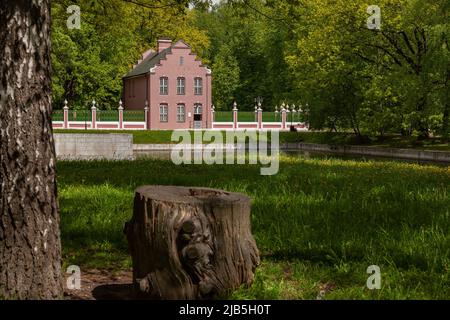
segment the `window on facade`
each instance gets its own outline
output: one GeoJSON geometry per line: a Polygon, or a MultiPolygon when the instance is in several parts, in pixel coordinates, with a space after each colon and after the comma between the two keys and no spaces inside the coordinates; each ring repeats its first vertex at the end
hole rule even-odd
{"type": "Polygon", "coordinates": [[[168,122],[168,107],[169,106],[161,104],[163,105],[160,105],[160,122],[168,122]]]}
{"type": "Polygon", "coordinates": [[[198,78],[198,77],[194,79],[194,91],[195,95],[202,95],[202,88],[203,90],[202,83],[202,78],[198,78]]]}
{"type": "Polygon", "coordinates": [[[183,104],[179,104],[177,107],[177,122],[185,122],[185,106],[183,104]]]}
{"type": "Polygon", "coordinates": [[[194,114],[202,114],[202,105],[200,104],[195,104],[194,107],[194,114]]]}
{"type": "Polygon", "coordinates": [[[166,77],[161,77],[160,80],[160,94],[163,95],[167,95],[168,93],[168,78],[166,77]]]}
{"type": "Polygon", "coordinates": [[[177,94],[180,95],[185,95],[185,79],[184,77],[180,77],[178,78],[177,79],[177,94]]]}
{"type": "Polygon", "coordinates": [[[184,65],[184,57],[182,56],[181,55],[179,63],[181,67],[182,66],[184,65]]]}

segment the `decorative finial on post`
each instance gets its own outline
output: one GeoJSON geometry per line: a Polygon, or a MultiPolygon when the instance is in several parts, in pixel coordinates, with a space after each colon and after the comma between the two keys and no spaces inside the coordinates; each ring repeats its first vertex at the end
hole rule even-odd
{"type": "Polygon", "coordinates": [[[92,109],[95,109],[96,107],[96,103],[95,98],[92,102],[92,109]]]}
{"type": "Polygon", "coordinates": [[[238,110],[237,107],[237,103],[236,100],[233,104],[233,110],[237,111],[238,110]]]}
{"type": "Polygon", "coordinates": [[[123,103],[121,99],[119,102],[119,108],[117,109],[121,110],[125,109],[123,107],[123,103]]]}
{"type": "Polygon", "coordinates": [[[68,102],[66,98],[64,101],[64,109],[68,109],[68,102]]]}
{"type": "Polygon", "coordinates": [[[211,108],[213,113],[215,112],[215,106],[213,104],[211,108]]]}

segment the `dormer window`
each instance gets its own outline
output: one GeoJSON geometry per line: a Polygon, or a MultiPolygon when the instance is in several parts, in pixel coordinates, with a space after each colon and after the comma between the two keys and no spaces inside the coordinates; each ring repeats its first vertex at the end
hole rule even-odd
{"type": "Polygon", "coordinates": [[[198,77],[197,76],[194,80],[194,94],[197,95],[202,95],[203,88],[202,83],[202,78],[198,77]]]}

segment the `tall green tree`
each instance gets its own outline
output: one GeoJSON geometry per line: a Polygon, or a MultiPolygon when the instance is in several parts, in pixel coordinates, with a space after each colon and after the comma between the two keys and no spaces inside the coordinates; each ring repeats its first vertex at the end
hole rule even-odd
{"type": "Polygon", "coordinates": [[[185,39],[201,57],[210,44],[204,32],[194,27],[192,23],[193,13],[187,6],[190,2],[186,0],[175,1],[169,0],[151,1],[147,0],[135,1],[117,0],[105,1],[80,0],[76,1],[56,0],[52,6],[52,14],[54,18],[52,37],[53,44],[52,57],[54,94],[53,96],[56,108],[62,108],[64,99],[68,100],[71,108],[80,109],[89,108],[93,99],[97,101],[100,109],[116,109],[121,96],[122,86],[122,76],[127,73],[140,58],[142,53],[150,48],[155,49],[156,41],[159,37],[166,36],[176,39],[185,39]],[[81,29],[68,29],[66,23],[69,15],[66,11],[67,6],[77,4],[81,10],[81,29]]]}
{"type": "Polygon", "coordinates": [[[237,60],[233,55],[230,49],[227,45],[223,45],[218,53],[215,57],[215,61],[212,67],[214,71],[213,84],[214,105],[220,110],[230,110],[240,84],[240,69],[237,60]]]}

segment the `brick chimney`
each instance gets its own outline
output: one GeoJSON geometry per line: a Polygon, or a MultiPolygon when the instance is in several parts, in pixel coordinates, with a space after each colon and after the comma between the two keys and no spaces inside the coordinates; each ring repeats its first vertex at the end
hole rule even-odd
{"type": "Polygon", "coordinates": [[[167,37],[158,39],[158,44],[157,48],[158,52],[159,53],[164,50],[168,48],[172,45],[172,40],[169,38],[165,38],[167,37]]]}

